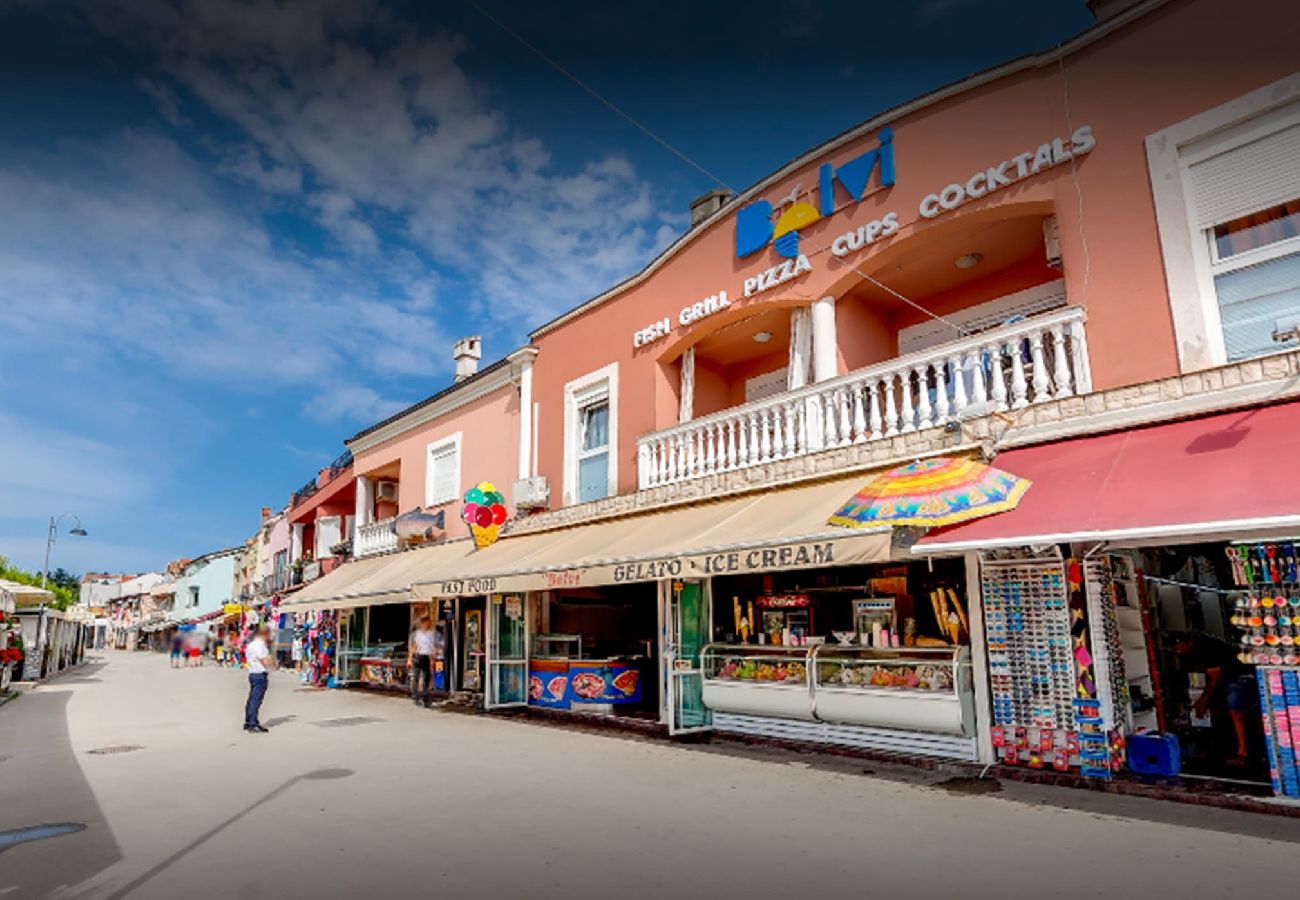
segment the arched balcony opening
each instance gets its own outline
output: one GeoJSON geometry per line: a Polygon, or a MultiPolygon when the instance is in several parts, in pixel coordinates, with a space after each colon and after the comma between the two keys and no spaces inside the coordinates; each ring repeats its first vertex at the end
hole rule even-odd
{"type": "Polygon", "coordinates": [[[831,262],[845,272],[828,297],[745,311],[698,339],[673,364],[680,387],[678,425],[642,437],[638,450],[641,487],[645,488],[944,425],[956,419],[1007,411],[1091,391],[1083,309],[1068,306],[1050,207],[1027,203],[933,226],[879,250],[862,261],[831,262]]]}

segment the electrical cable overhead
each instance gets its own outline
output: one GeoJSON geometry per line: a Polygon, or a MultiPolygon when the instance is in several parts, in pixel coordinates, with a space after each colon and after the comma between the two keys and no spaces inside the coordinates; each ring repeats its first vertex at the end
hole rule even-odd
{"type": "MultiPolygon", "coordinates": [[[[530,52],[614,113],[678,158],[735,196],[739,194],[737,190],[650,129],[561,65],[499,19],[474,0],[464,0],[465,3],[530,52]]],[[[960,335],[966,334],[962,327],[905,296],[852,264],[845,262],[846,266],[876,287],[933,319],[951,328],[960,335]]],[[[808,255],[817,255],[828,250],[828,245],[808,255]]]]}
{"type": "Polygon", "coordinates": [[[610,110],[667,150],[714,182],[734,195],[738,192],[720,178],[685,154],[562,66],[473,0],[464,0],[467,4],[540,59],[594,98],[610,110]]]}

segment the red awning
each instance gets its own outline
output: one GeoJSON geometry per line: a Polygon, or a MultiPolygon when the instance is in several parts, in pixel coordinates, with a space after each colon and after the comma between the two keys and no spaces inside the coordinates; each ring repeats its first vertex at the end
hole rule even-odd
{"type": "Polygon", "coordinates": [[[997,467],[1034,482],[1016,510],[932,532],[915,544],[914,552],[928,554],[987,548],[1101,540],[1133,545],[1180,541],[1279,536],[1282,532],[1300,533],[1300,401],[1011,450],[997,455],[997,467]]]}

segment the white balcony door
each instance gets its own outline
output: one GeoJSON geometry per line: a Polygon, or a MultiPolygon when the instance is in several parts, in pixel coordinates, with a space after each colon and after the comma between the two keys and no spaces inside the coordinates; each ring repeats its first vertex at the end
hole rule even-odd
{"type": "Polygon", "coordinates": [[[316,538],[314,555],[317,560],[331,555],[330,548],[342,540],[342,518],[338,516],[326,516],[316,520],[315,534],[316,538]]]}

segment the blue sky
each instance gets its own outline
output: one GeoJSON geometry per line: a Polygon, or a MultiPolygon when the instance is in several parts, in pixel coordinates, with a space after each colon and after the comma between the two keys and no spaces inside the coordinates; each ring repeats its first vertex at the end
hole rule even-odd
{"type": "MultiPolygon", "coordinates": [[[[40,566],[48,515],[78,513],[91,536],[61,538],[51,563],[75,570],[136,571],[239,542],[256,527],[261,505],[278,507],[358,430],[449,382],[451,342],[466,334],[483,334],[487,362],[524,343],[529,329],[637,270],[686,226],[689,199],[715,186],[542,63],[466,2],[416,3],[136,0],[20,0],[0,8],[0,554],[33,569],[40,566]]],[[[1051,46],[1090,24],[1083,0],[1050,4],[988,0],[927,0],[894,4],[767,0],[741,5],[659,2],[537,4],[480,0],[479,4],[728,184],[741,189],[800,153],[896,103],[1019,54],[1051,46]]]]}

